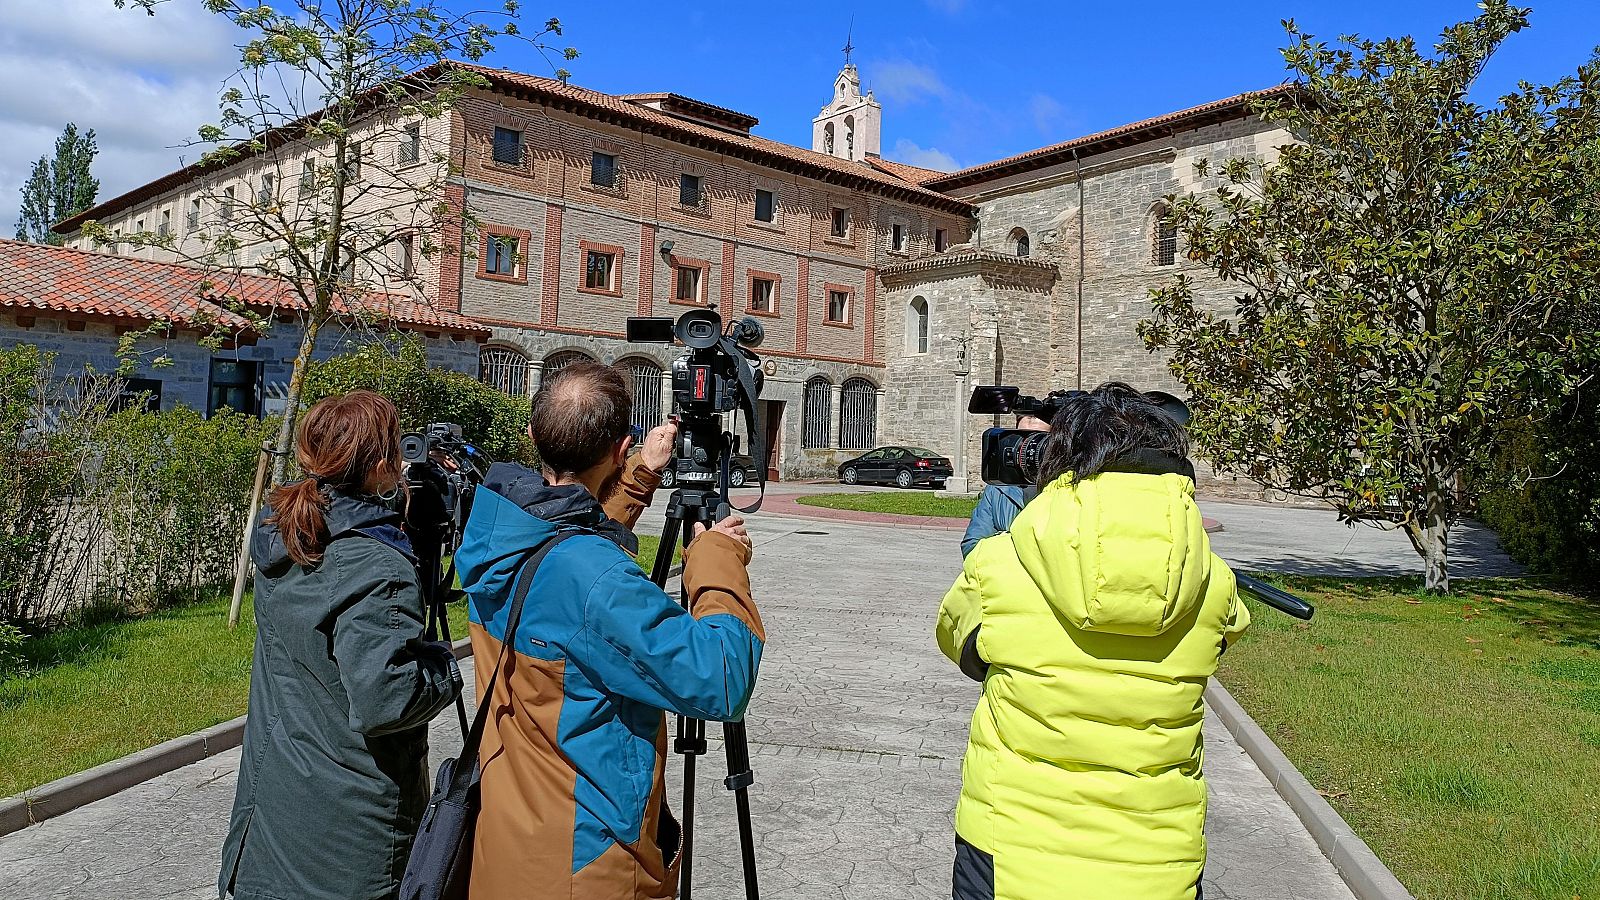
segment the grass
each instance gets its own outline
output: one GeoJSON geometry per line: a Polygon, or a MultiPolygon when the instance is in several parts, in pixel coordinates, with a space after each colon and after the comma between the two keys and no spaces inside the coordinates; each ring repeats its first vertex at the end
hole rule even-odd
{"type": "Polygon", "coordinates": [[[970,518],[976,505],[976,499],[942,498],[930,492],[897,491],[893,492],[838,493],[803,496],[796,498],[799,504],[833,509],[929,517],[970,518]]]}
{"type": "Polygon", "coordinates": [[[1252,631],[1224,657],[1220,678],[1298,767],[1421,900],[1576,900],[1600,897],[1600,669],[1600,603],[1533,579],[1457,582],[1457,595],[1440,598],[1421,593],[1419,580],[1282,577],[1273,581],[1319,605],[1316,620],[1306,624],[1252,603],[1252,631]]]}
{"type": "MultiPolygon", "coordinates": [[[[239,628],[231,632],[226,626],[227,598],[182,606],[135,619],[91,620],[25,641],[21,651],[25,673],[0,680],[0,797],[6,797],[179,736],[235,718],[245,712],[255,631],[248,594],[239,628]]],[[[457,640],[467,635],[465,602],[450,605],[450,631],[457,640]]],[[[653,562],[658,538],[640,536],[640,565],[648,571],[653,562]]]]}

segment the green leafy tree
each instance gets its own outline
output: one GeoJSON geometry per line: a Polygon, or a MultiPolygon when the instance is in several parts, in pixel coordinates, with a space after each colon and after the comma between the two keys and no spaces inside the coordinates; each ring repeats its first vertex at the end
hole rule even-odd
{"type": "MultiPolygon", "coordinates": [[[[560,21],[550,18],[537,33],[521,30],[519,0],[507,0],[495,11],[454,12],[445,0],[301,0],[271,5],[231,0],[205,0],[205,7],[241,29],[240,68],[220,95],[220,120],[198,129],[202,165],[216,169],[186,214],[195,222],[180,235],[174,227],[118,236],[101,223],[85,223],[83,231],[99,242],[162,247],[213,272],[208,288],[226,299],[241,272],[276,279],[284,285],[284,300],[273,317],[298,320],[302,336],[291,371],[277,447],[291,449],[308,366],[325,325],[337,320],[349,330],[377,332],[380,317],[365,312],[384,305],[374,294],[428,295],[429,265],[442,266],[458,248],[444,237],[450,229],[475,234],[476,220],[464,204],[450,201],[449,184],[459,174],[448,152],[449,111],[468,91],[488,85],[482,75],[452,61],[480,62],[501,39],[520,40],[548,54],[547,39],[561,33],[560,21]]],[[[164,0],[113,0],[155,14],[164,0]]],[[[273,481],[284,480],[288,455],[278,456],[273,481]]],[[[568,60],[578,55],[570,48],[555,53],[568,60]]]]}
{"type": "Polygon", "coordinates": [[[75,124],[68,123],[56,141],[53,155],[42,155],[35,163],[21,190],[22,200],[15,236],[20,241],[61,245],[64,239],[50,230],[52,226],[93,206],[99,189],[99,181],[91,174],[91,167],[98,150],[94,130],[90,129],[80,135],[75,124]]]}
{"type": "Polygon", "coordinates": [[[1490,106],[1467,99],[1481,71],[1506,38],[1527,26],[1529,10],[1487,0],[1476,19],[1447,28],[1430,55],[1408,37],[1374,41],[1351,36],[1330,47],[1286,22],[1291,44],[1283,52],[1301,90],[1260,105],[1260,112],[1298,138],[1271,160],[1231,160],[1221,167],[1215,192],[1171,198],[1171,218],[1186,241],[1189,256],[1238,289],[1231,312],[1200,304],[1184,276],[1154,293],[1154,316],[1139,326],[1149,348],[1170,352],[1170,368],[1193,394],[1193,435],[1218,471],[1332,504],[1343,517],[1402,528],[1423,560],[1428,588],[1448,591],[1448,530],[1473,489],[1461,476],[1505,437],[1504,423],[1542,419],[1593,372],[1600,230],[1595,201],[1600,66],[1591,63],[1552,86],[1523,85],[1490,106]]]}

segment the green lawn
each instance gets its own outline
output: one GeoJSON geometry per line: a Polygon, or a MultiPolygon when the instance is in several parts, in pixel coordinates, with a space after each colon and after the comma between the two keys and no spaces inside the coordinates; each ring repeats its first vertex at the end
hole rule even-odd
{"type": "MultiPolygon", "coordinates": [[[[109,621],[71,627],[26,641],[22,650],[30,674],[0,680],[0,798],[153,745],[236,717],[245,711],[255,630],[248,598],[238,630],[230,632],[225,622],[228,603],[225,598],[164,611],[138,619],[109,621]]],[[[458,639],[466,636],[466,603],[451,605],[451,633],[458,639]]],[[[657,538],[642,536],[640,562],[647,572],[654,560],[657,538]]]]}
{"type": "Polygon", "coordinates": [[[970,518],[976,504],[976,499],[939,498],[931,492],[897,491],[893,492],[847,493],[809,495],[796,498],[799,504],[834,509],[929,517],[970,518]]]}
{"type": "Polygon", "coordinates": [[[1421,900],[1570,900],[1600,897],[1600,600],[1550,590],[1534,580],[1489,580],[1458,583],[1458,595],[1440,599],[1421,594],[1417,579],[1284,578],[1272,580],[1318,604],[1316,620],[1306,624],[1252,603],[1252,631],[1224,657],[1220,677],[1261,726],[1421,900]]]}

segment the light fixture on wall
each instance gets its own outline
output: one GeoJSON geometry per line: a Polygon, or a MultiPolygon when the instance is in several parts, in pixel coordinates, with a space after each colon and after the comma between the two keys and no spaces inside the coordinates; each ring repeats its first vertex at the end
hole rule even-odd
{"type": "Polygon", "coordinates": [[[675,245],[672,240],[666,240],[661,243],[659,251],[661,256],[666,257],[671,257],[675,245]]]}

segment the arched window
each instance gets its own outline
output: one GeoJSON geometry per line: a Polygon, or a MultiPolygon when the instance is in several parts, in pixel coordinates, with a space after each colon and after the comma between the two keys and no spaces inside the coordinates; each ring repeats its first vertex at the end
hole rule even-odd
{"type": "Polygon", "coordinates": [[[876,441],[877,388],[864,378],[852,378],[844,383],[841,391],[839,445],[842,450],[862,450],[874,448],[876,441]]]}
{"type": "Polygon", "coordinates": [[[628,378],[632,391],[633,403],[632,424],[647,432],[665,421],[662,398],[663,369],[651,359],[640,357],[632,357],[616,362],[615,367],[628,378]]]}
{"type": "Polygon", "coordinates": [[[830,439],[832,384],[826,377],[818,375],[808,380],[805,386],[803,402],[803,447],[807,449],[825,449],[829,447],[830,439]]]}
{"type": "Polygon", "coordinates": [[[508,395],[520,397],[527,394],[528,357],[519,351],[504,347],[485,347],[480,353],[480,381],[508,395]]]}
{"type": "Polygon", "coordinates": [[[846,147],[846,156],[853,159],[855,121],[853,116],[847,116],[845,121],[846,129],[845,137],[846,147]]]}
{"type": "Polygon", "coordinates": [[[1029,257],[1031,248],[1029,236],[1025,230],[1019,227],[1013,229],[1009,237],[1013,243],[1015,251],[1015,255],[1019,258],[1025,258],[1029,257]]]}
{"type": "Polygon", "coordinates": [[[906,327],[906,354],[923,354],[929,351],[929,307],[925,298],[918,296],[913,298],[907,306],[906,327]]]}
{"type": "Polygon", "coordinates": [[[578,362],[595,362],[594,358],[586,353],[576,350],[565,350],[554,353],[545,359],[543,370],[543,379],[547,380],[566,367],[578,362]]]}
{"type": "Polygon", "coordinates": [[[1178,239],[1176,226],[1170,223],[1167,218],[1171,210],[1163,203],[1155,206],[1151,211],[1152,264],[1158,266],[1169,266],[1175,264],[1178,239]]]}
{"type": "Polygon", "coordinates": [[[834,151],[834,125],[830,122],[824,126],[824,136],[825,152],[831,155],[834,151]]]}

